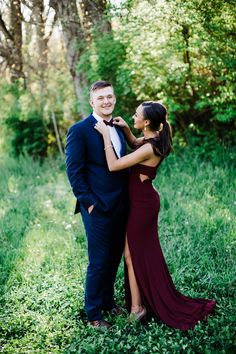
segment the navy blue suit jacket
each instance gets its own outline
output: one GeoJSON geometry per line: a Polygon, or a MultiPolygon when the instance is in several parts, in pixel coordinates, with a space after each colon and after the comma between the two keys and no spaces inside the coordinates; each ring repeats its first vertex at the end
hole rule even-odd
{"type": "MultiPolygon", "coordinates": [[[[128,174],[127,170],[113,172],[109,172],[106,160],[102,135],[93,128],[97,121],[92,114],[85,119],[73,125],[68,131],[66,147],[66,162],[67,174],[74,194],[77,200],[75,213],[79,213],[81,204],[85,209],[94,204],[96,209],[105,214],[113,214],[123,203],[127,203],[127,182],[128,174]]],[[[115,127],[120,138],[122,147],[121,156],[125,156],[126,149],[125,139],[121,128],[115,127]]]]}

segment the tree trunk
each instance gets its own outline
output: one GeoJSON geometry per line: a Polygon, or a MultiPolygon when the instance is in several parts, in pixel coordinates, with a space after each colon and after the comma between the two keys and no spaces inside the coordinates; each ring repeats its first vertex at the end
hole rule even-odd
{"type": "Polygon", "coordinates": [[[39,77],[40,88],[41,94],[40,93],[41,101],[41,107],[44,107],[45,98],[47,94],[47,88],[46,79],[48,59],[48,50],[47,46],[49,38],[46,37],[45,32],[45,28],[44,5],[44,0],[32,0],[32,6],[33,15],[35,22],[36,26],[37,44],[38,55],[37,56],[38,59],[37,64],[37,74],[39,77]]]}
{"type": "Polygon", "coordinates": [[[85,42],[85,39],[80,20],[77,7],[76,0],[51,0],[50,5],[56,12],[59,19],[61,23],[64,40],[66,46],[67,52],[67,59],[70,71],[74,84],[76,95],[79,102],[79,109],[82,116],[87,115],[83,108],[83,87],[85,87],[87,83],[85,77],[82,73],[77,73],[76,66],[78,62],[83,51],[83,47],[85,42]]]}
{"type": "Polygon", "coordinates": [[[91,31],[94,26],[99,27],[97,30],[102,33],[105,32],[110,32],[111,30],[111,24],[110,22],[105,16],[107,5],[107,1],[105,0],[97,0],[93,1],[89,0],[81,0],[79,3],[82,16],[82,24],[86,39],[88,42],[91,38],[91,31]]]}
{"type": "Polygon", "coordinates": [[[51,116],[54,128],[55,135],[57,143],[58,149],[60,153],[60,155],[63,159],[64,157],[64,153],[62,147],[60,136],[57,124],[55,114],[53,110],[51,113],[51,116]]]}
{"type": "Polygon", "coordinates": [[[89,0],[80,0],[77,8],[77,4],[76,0],[50,0],[50,6],[56,11],[57,15],[60,20],[64,39],[67,51],[67,59],[74,84],[76,94],[79,104],[80,113],[83,117],[86,113],[84,109],[84,97],[83,88],[87,88],[88,84],[85,73],[77,72],[76,67],[87,43],[91,41],[91,30],[96,26],[100,27],[97,29],[102,33],[105,31],[111,31],[111,24],[104,16],[107,4],[106,0],[97,0],[93,1],[89,0]]]}
{"type": "Polygon", "coordinates": [[[8,29],[0,13],[0,29],[3,34],[5,38],[5,42],[0,45],[0,55],[5,58],[7,65],[10,70],[10,77],[12,82],[16,81],[20,78],[25,78],[23,70],[22,45],[22,23],[21,4],[21,0],[10,0],[10,29],[8,29]]]}
{"type": "Polygon", "coordinates": [[[21,5],[21,1],[19,0],[11,0],[10,3],[10,20],[11,32],[13,36],[13,39],[11,49],[12,58],[11,59],[12,62],[11,67],[11,80],[14,81],[20,78],[20,77],[24,77],[23,70],[22,47],[22,22],[21,5]]]}
{"type": "Polygon", "coordinates": [[[189,41],[190,37],[190,30],[188,26],[183,24],[182,27],[182,33],[185,44],[185,49],[183,55],[183,59],[184,63],[188,64],[188,74],[187,79],[186,86],[188,85],[191,89],[190,95],[191,99],[190,99],[192,107],[194,105],[196,98],[196,92],[194,87],[192,84],[192,66],[190,54],[190,49],[189,51],[190,45],[189,41]]]}

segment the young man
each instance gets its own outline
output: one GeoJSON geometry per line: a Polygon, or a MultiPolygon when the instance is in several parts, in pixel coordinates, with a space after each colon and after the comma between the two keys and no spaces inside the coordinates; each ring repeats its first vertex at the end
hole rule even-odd
{"type": "Polygon", "coordinates": [[[93,109],[93,113],[83,120],[73,125],[68,132],[66,148],[66,158],[67,174],[74,194],[77,199],[75,214],[80,211],[86,232],[88,247],[88,264],[86,277],[85,306],[88,322],[93,327],[111,327],[110,323],[102,319],[102,311],[107,311],[117,315],[121,313],[121,309],[114,303],[114,283],[124,246],[128,207],[127,192],[127,171],[109,172],[105,155],[102,135],[93,128],[97,121],[103,121],[108,124],[113,148],[118,157],[124,156],[126,152],[125,147],[125,139],[121,128],[113,126],[112,115],[116,101],[116,99],[112,85],[105,81],[98,81],[93,84],[90,91],[90,103],[93,109]]]}

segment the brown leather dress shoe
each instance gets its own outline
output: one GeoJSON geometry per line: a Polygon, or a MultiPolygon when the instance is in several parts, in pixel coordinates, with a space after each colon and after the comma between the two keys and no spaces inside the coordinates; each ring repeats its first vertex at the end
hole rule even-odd
{"type": "Polygon", "coordinates": [[[93,321],[88,321],[88,325],[95,328],[100,328],[109,329],[113,326],[110,323],[104,320],[95,320],[93,321]]]}

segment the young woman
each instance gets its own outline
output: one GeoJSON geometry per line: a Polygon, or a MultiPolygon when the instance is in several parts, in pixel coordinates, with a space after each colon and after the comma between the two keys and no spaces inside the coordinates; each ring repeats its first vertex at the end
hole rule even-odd
{"type": "Polygon", "coordinates": [[[205,299],[193,299],[186,296],[177,291],[170,276],[160,245],[158,237],[157,221],[160,204],[159,193],[152,187],[152,180],[156,177],[156,172],[162,161],[170,153],[172,141],[170,126],[166,118],[167,114],[165,107],[157,102],[144,102],[137,109],[133,117],[134,121],[134,127],[142,131],[144,136],[138,139],[133,135],[125,121],[119,117],[114,119],[113,124],[123,127],[128,144],[135,149],[135,151],[119,159],[115,155],[107,126],[102,121],[96,124],[95,129],[103,135],[104,147],[109,170],[114,171],[130,168],[129,194],[130,202],[130,209],[127,230],[126,242],[124,254],[128,272],[129,287],[126,291],[126,303],[130,311],[130,319],[143,320],[147,313],[155,316],[171,327],[183,330],[187,330],[194,327],[198,321],[203,320],[215,307],[216,302],[205,299]]]}

